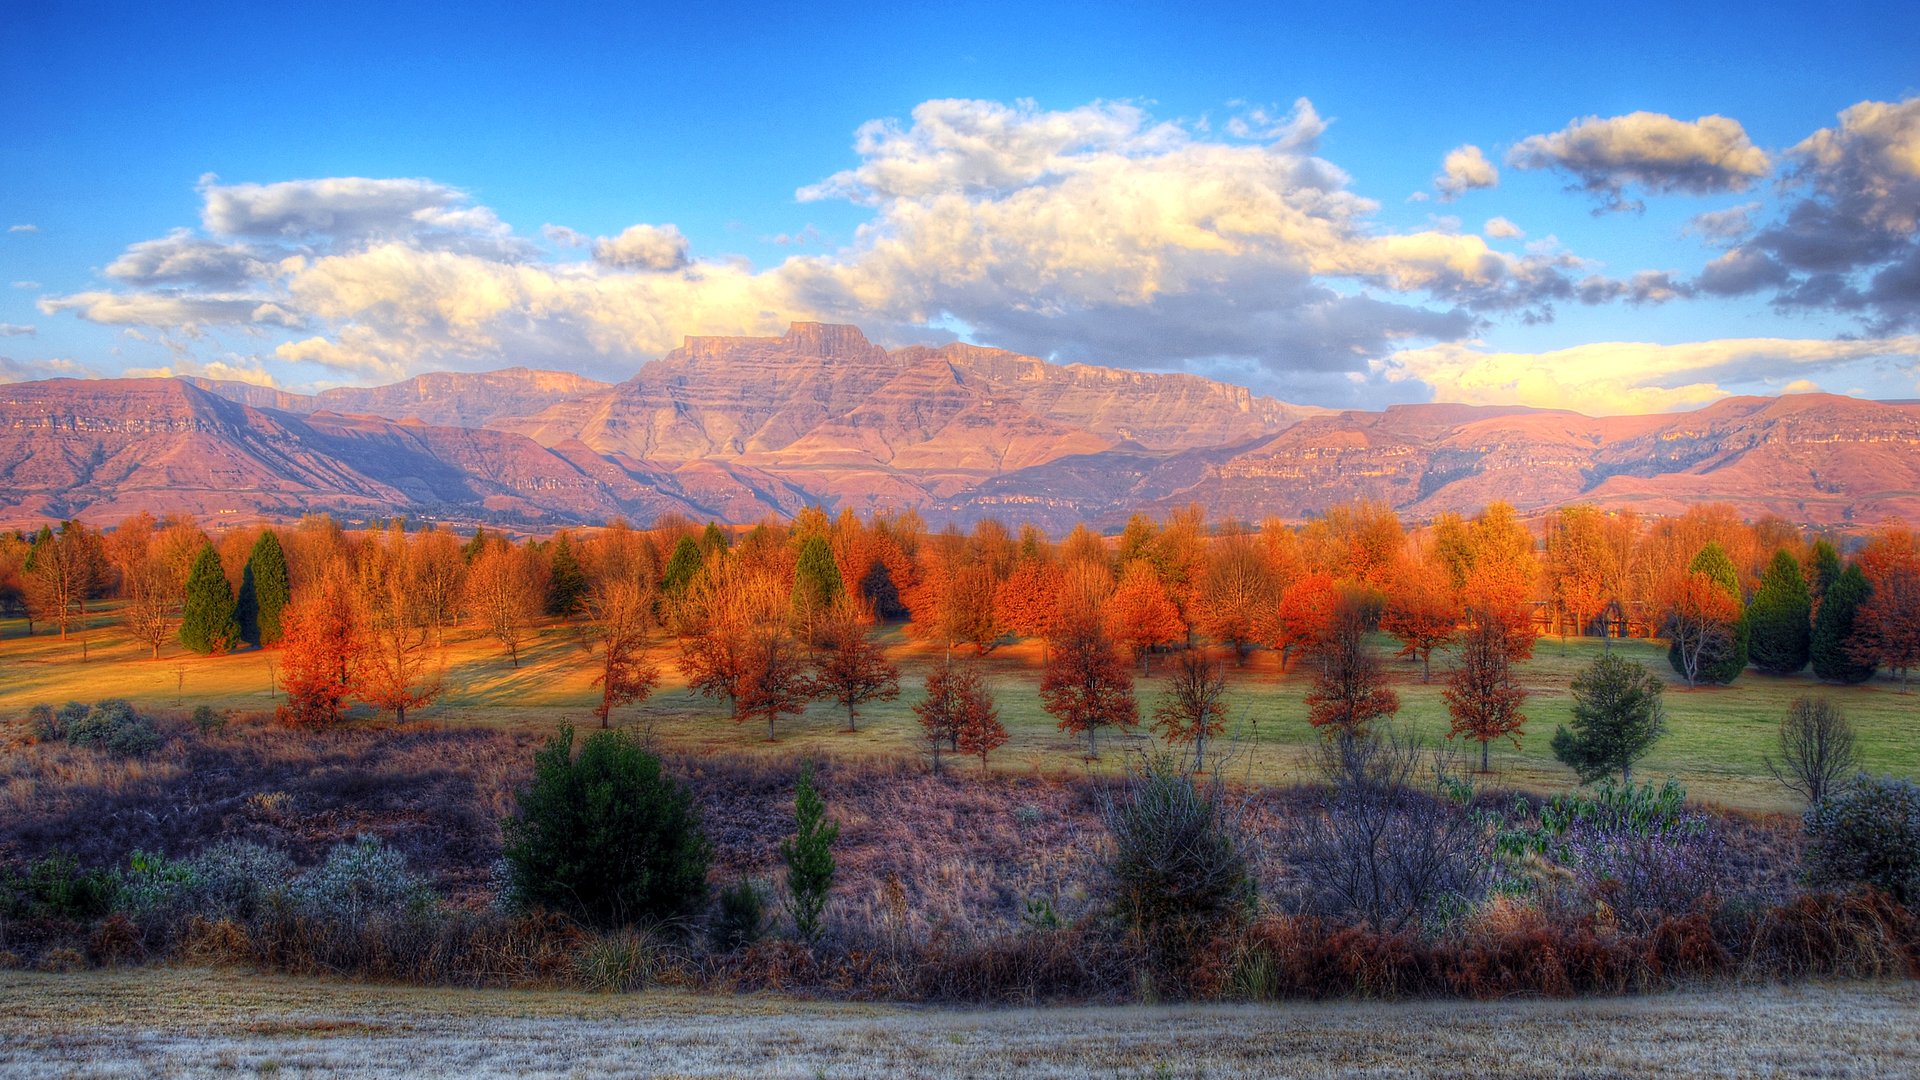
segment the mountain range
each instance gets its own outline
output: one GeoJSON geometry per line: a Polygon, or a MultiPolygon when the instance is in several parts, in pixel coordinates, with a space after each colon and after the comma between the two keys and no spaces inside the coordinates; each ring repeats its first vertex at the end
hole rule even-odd
{"type": "Polygon", "coordinates": [[[101,525],[142,510],[191,512],[205,519],[285,519],[320,510],[351,519],[395,516],[529,527],[650,519],[668,511],[738,523],[813,505],[859,512],[912,507],[934,522],[995,516],[1063,530],[1079,520],[1111,525],[1137,509],[1161,511],[1196,501],[1218,518],[1302,518],[1346,499],[1379,499],[1413,520],[1502,499],[1527,512],[1576,501],[1667,514],[1706,499],[1823,526],[1920,517],[1920,406],[1818,394],[1730,398],[1693,412],[1596,418],[1561,410],[1433,404],[1341,412],[1293,405],[1202,377],[1065,364],[964,344],[883,350],[851,326],[796,323],[780,338],[695,337],[618,384],[521,367],[479,374],[436,372],[388,386],[300,394],[212,379],[47,380],[0,385],[0,525],[21,526],[76,516],[101,525]]]}

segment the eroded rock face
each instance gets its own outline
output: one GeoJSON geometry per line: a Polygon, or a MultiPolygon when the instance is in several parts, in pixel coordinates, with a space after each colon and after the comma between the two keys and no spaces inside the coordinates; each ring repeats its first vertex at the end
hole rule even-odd
{"type": "Polygon", "coordinates": [[[778,338],[694,338],[618,385],[524,367],[483,374],[437,373],[390,386],[305,395],[204,380],[51,381],[0,386],[0,525],[23,525],[78,515],[101,525],[141,509],[288,519],[308,510],[536,524],[651,518],[668,510],[735,523],[791,514],[809,503],[864,513],[915,507],[935,522],[994,516],[1064,529],[1081,520],[1113,525],[1138,508],[1163,512],[1196,501],[1216,517],[1298,519],[1351,499],[1381,500],[1414,519],[1506,500],[1524,511],[1581,501],[1669,514],[1702,500],[1731,501],[1742,513],[1829,524],[1920,516],[1920,407],[1823,395],[1731,399],[1688,414],[1600,418],[1520,407],[1396,406],[1380,412],[1307,410],[1203,378],[1068,365],[963,344],[883,350],[853,327],[800,323],[778,338]]]}

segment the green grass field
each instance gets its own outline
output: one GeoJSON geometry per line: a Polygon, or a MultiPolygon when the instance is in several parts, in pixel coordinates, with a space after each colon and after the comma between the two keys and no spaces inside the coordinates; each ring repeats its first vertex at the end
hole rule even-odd
{"type": "MultiPolygon", "coordinates": [[[[1788,704],[1796,695],[1826,694],[1842,706],[1856,729],[1865,763],[1873,770],[1920,777],[1920,696],[1884,679],[1856,687],[1828,687],[1805,675],[1781,679],[1749,672],[1733,686],[1690,690],[1673,677],[1658,643],[1626,640],[1613,646],[1668,678],[1669,735],[1638,769],[1645,777],[1677,776],[1696,798],[1748,810],[1792,810],[1796,803],[1768,776],[1763,763],[1788,704]]],[[[277,652],[251,652],[205,659],[170,648],[156,661],[122,632],[109,611],[64,642],[44,629],[29,639],[20,621],[0,622],[0,720],[19,720],[33,703],[125,697],[146,708],[187,710],[201,703],[239,711],[271,710],[277,652]]],[[[720,704],[688,693],[677,673],[670,644],[657,651],[664,677],[660,691],[646,703],[614,714],[621,726],[649,726],[666,745],[692,750],[778,750],[843,755],[918,755],[921,751],[911,704],[926,666],[938,653],[889,630],[888,640],[905,675],[902,698],[865,709],[857,733],[844,731],[844,715],[823,704],[784,724],[777,743],[767,744],[763,725],[732,723],[720,704]]],[[[450,725],[488,725],[548,730],[564,722],[590,726],[596,694],[590,657],[572,626],[544,626],[515,669],[493,642],[463,631],[451,634],[445,651],[444,696],[417,718],[450,725]]],[[[1257,653],[1231,674],[1234,699],[1230,776],[1285,783],[1307,776],[1307,750],[1318,737],[1304,721],[1305,676],[1280,674],[1276,655],[1257,653]]],[[[1520,674],[1531,693],[1523,746],[1495,745],[1493,785],[1555,791],[1571,786],[1571,776],[1547,751],[1553,729],[1568,719],[1570,678],[1603,649],[1599,640],[1542,638],[1520,674]]],[[[1011,740],[992,761],[996,770],[1084,769],[1084,741],[1060,733],[1038,702],[1039,646],[1022,644],[1000,648],[983,658],[1011,740]]],[[[1404,723],[1432,743],[1444,745],[1447,722],[1440,680],[1449,660],[1436,654],[1434,683],[1422,685],[1416,663],[1390,661],[1404,723]]],[[[1128,756],[1120,750],[1155,745],[1144,728],[1130,736],[1103,735],[1101,768],[1116,768],[1128,756]]],[[[1144,717],[1161,691],[1159,671],[1138,683],[1144,717]]]]}

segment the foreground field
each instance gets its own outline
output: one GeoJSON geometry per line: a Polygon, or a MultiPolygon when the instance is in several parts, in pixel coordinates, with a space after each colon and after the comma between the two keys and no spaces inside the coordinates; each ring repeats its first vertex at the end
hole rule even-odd
{"type": "MultiPolygon", "coordinates": [[[[1920,696],[1884,679],[1853,687],[1824,686],[1807,675],[1775,679],[1750,671],[1733,686],[1691,690],[1674,680],[1661,644],[1635,640],[1613,645],[1668,679],[1669,735],[1637,769],[1646,777],[1678,776],[1694,798],[1752,811],[1798,811],[1798,805],[1764,769],[1779,721],[1794,696],[1826,695],[1844,708],[1857,733],[1864,764],[1873,771],[1920,777],[1920,696]]],[[[266,712],[275,706],[276,651],[207,658],[178,655],[177,648],[156,662],[105,616],[82,643],[47,634],[26,638],[20,621],[0,622],[0,723],[21,717],[33,703],[121,696],[145,708],[186,710],[202,703],[239,712],[266,712]]],[[[718,703],[689,694],[676,669],[671,646],[655,650],[665,678],[652,700],[614,714],[622,726],[650,726],[665,747],[695,752],[776,750],[787,753],[918,758],[922,746],[910,705],[936,652],[889,629],[885,638],[904,675],[902,697],[864,710],[858,731],[846,732],[844,715],[823,704],[784,725],[778,743],[766,743],[763,726],[734,724],[718,703]]],[[[417,718],[451,726],[480,726],[545,734],[561,723],[591,724],[593,666],[573,627],[549,624],[513,668],[492,642],[464,632],[451,635],[444,653],[444,696],[417,718]]],[[[1304,720],[1305,676],[1280,673],[1275,655],[1257,651],[1245,667],[1232,671],[1234,775],[1257,782],[1292,783],[1308,777],[1306,750],[1318,740],[1304,720]]],[[[1547,750],[1552,731],[1569,718],[1569,682],[1604,646],[1597,640],[1543,638],[1519,675],[1530,691],[1527,732],[1519,749],[1503,742],[1494,747],[1495,786],[1538,791],[1565,790],[1573,779],[1547,750]]],[[[1060,733],[1038,702],[1040,647],[1024,643],[996,649],[982,660],[1012,739],[993,759],[997,770],[1025,772],[1083,768],[1084,742],[1060,733]]],[[[1403,706],[1398,717],[1433,743],[1443,743],[1448,724],[1441,687],[1450,658],[1440,653],[1432,683],[1421,683],[1417,666],[1402,660],[1389,665],[1403,706]]],[[[1147,714],[1160,692],[1159,670],[1137,686],[1147,714]]],[[[1152,745],[1146,734],[1105,738],[1113,748],[1152,745]]],[[[1107,753],[1097,768],[1114,769],[1127,755],[1107,753]]]]}
{"type": "Polygon", "coordinates": [[[974,1011],[821,1004],[765,997],[715,998],[652,993],[614,997],[544,992],[462,992],[359,986],[192,969],[70,974],[0,973],[0,1075],[106,1077],[462,1075],[480,1077],[669,1076],[701,1077],[1038,1076],[1044,1077],[1355,1076],[1891,1076],[1920,1071],[1920,987],[1912,983],[1759,987],[1598,1001],[1147,1007],[974,1011]]]}

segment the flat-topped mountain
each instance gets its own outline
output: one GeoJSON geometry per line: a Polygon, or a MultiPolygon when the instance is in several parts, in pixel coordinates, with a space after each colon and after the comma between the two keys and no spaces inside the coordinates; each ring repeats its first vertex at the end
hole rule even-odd
{"type": "Polygon", "coordinates": [[[141,509],[289,519],[309,510],[535,525],[649,518],[668,511],[740,523],[814,504],[860,511],[914,507],[935,521],[997,516],[1065,528],[1082,519],[1111,525],[1133,511],[1199,503],[1215,516],[1301,518],[1348,499],[1379,499],[1415,519],[1503,500],[1529,511],[1580,500],[1670,514],[1697,500],[1727,500],[1746,512],[1831,524],[1920,516],[1920,406],[1822,395],[1730,399],[1691,413],[1595,418],[1561,410],[1433,404],[1338,412],[1295,406],[1201,377],[1070,365],[964,344],[884,350],[852,327],[796,323],[781,337],[694,337],[617,385],[530,367],[476,374],[432,373],[389,386],[298,394],[215,380],[56,380],[0,386],[0,525],[80,516],[101,525],[141,509]]]}

